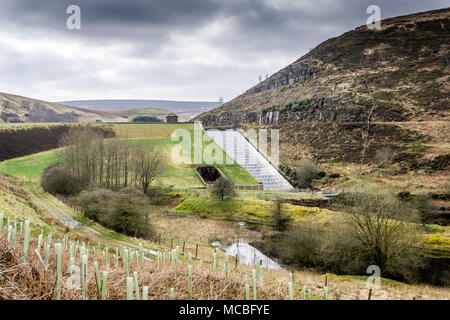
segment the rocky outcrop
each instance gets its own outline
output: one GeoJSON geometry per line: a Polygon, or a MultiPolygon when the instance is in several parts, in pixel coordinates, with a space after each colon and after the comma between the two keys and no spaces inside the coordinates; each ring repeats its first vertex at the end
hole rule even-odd
{"type": "Polygon", "coordinates": [[[267,90],[275,89],[283,86],[301,83],[305,81],[311,80],[315,78],[318,74],[320,70],[316,67],[314,63],[312,64],[300,62],[297,62],[281,70],[269,78],[252,88],[246,91],[243,95],[250,95],[261,92],[267,90]]]}

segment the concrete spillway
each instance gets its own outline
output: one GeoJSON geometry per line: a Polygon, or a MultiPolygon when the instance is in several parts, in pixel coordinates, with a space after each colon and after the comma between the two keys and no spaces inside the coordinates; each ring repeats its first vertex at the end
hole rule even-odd
{"type": "Polygon", "coordinates": [[[271,190],[288,191],[293,188],[289,183],[268,160],[265,156],[261,154],[255,146],[251,143],[238,131],[229,129],[230,130],[220,131],[212,129],[206,130],[206,134],[220,147],[228,154],[228,156],[250,173],[257,181],[263,184],[265,190],[271,190]]]}

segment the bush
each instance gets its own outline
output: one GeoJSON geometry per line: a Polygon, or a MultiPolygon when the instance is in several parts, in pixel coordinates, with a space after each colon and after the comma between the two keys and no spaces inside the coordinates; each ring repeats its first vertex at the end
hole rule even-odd
{"type": "Polygon", "coordinates": [[[311,160],[305,159],[300,161],[300,163],[296,170],[297,175],[297,179],[298,185],[302,188],[309,188],[311,185],[313,179],[316,178],[319,172],[317,165],[311,160]]]}
{"type": "Polygon", "coordinates": [[[235,191],[233,187],[233,183],[228,179],[223,177],[221,177],[212,185],[210,190],[211,196],[215,198],[219,198],[223,200],[228,197],[228,198],[232,198],[236,195],[235,191]]]}
{"type": "Polygon", "coordinates": [[[419,216],[421,222],[423,226],[429,221],[433,214],[432,213],[433,208],[430,206],[429,201],[429,196],[425,195],[415,195],[413,199],[412,200],[412,204],[413,206],[416,210],[419,216]]]}
{"type": "Polygon", "coordinates": [[[322,271],[344,274],[353,274],[364,275],[368,266],[375,265],[380,267],[382,276],[412,282],[417,281],[420,276],[420,270],[424,265],[424,260],[415,247],[419,241],[417,234],[417,227],[410,222],[415,221],[415,211],[397,198],[395,194],[388,191],[366,186],[352,191],[346,191],[334,199],[333,208],[342,212],[341,217],[325,227],[307,223],[302,223],[291,228],[289,232],[283,235],[275,242],[273,251],[285,261],[304,267],[312,267],[322,271]]]}
{"type": "Polygon", "coordinates": [[[272,211],[272,217],[275,227],[276,230],[281,231],[286,231],[289,227],[289,226],[291,219],[288,215],[284,214],[281,207],[283,201],[280,199],[276,199],[274,207],[272,211]]]}
{"type": "Polygon", "coordinates": [[[104,225],[107,225],[109,217],[108,216],[110,212],[110,204],[114,198],[116,194],[112,191],[107,189],[97,189],[99,190],[87,191],[82,192],[78,198],[78,204],[82,209],[86,217],[95,221],[99,222],[104,225]]]}
{"type": "Polygon", "coordinates": [[[317,268],[321,261],[322,233],[323,233],[320,228],[311,223],[304,223],[293,227],[288,234],[281,238],[277,245],[282,258],[286,261],[295,265],[305,267],[310,267],[317,268]]]}
{"type": "Polygon", "coordinates": [[[120,190],[112,200],[111,203],[111,212],[108,221],[108,226],[116,231],[131,236],[149,239],[153,234],[153,229],[149,223],[148,200],[142,192],[137,189],[131,187],[120,190]]]}
{"type": "Polygon", "coordinates": [[[154,116],[138,116],[134,118],[133,118],[132,122],[135,123],[160,123],[164,122],[160,119],[154,116]]]}
{"type": "Polygon", "coordinates": [[[130,236],[148,239],[154,238],[154,230],[149,220],[149,214],[148,209],[149,199],[144,195],[142,191],[132,187],[128,187],[116,192],[109,190],[101,189],[90,191],[86,191],[80,194],[78,198],[78,203],[87,217],[117,232],[130,236]]]}
{"type": "Polygon", "coordinates": [[[422,261],[414,248],[418,242],[417,231],[412,223],[418,220],[417,212],[406,203],[398,199],[396,194],[388,190],[384,190],[371,186],[362,186],[355,190],[344,192],[335,198],[333,205],[335,209],[342,211],[343,221],[347,241],[342,241],[336,246],[336,250],[344,251],[352,254],[349,259],[358,257],[360,271],[370,265],[378,265],[383,273],[394,277],[412,280],[416,277],[416,272],[422,261]]]}
{"type": "Polygon", "coordinates": [[[47,192],[54,194],[69,195],[73,195],[79,193],[82,189],[81,182],[78,177],[73,174],[68,170],[62,167],[57,164],[53,164],[46,168],[44,170],[41,176],[41,187],[47,192]]]}

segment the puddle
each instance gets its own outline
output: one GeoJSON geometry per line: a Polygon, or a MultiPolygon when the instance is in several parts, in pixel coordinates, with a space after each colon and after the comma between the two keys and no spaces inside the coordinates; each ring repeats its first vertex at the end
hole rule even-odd
{"type": "Polygon", "coordinates": [[[222,249],[226,251],[230,256],[237,257],[240,264],[248,266],[256,266],[257,261],[262,260],[262,267],[269,270],[286,270],[276,262],[265,255],[262,252],[250,245],[244,240],[240,240],[229,245],[224,245],[217,241],[212,243],[211,245],[222,249]]]}

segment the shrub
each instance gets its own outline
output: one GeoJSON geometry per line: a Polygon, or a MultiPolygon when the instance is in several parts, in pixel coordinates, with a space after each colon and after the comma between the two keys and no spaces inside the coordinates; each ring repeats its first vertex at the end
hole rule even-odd
{"type": "Polygon", "coordinates": [[[233,183],[228,179],[223,177],[221,177],[214,183],[210,189],[211,196],[215,198],[221,198],[219,199],[223,200],[226,198],[232,198],[236,195],[235,191],[233,187],[233,183]]]}
{"type": "Polygon", "coordinates": [[[372,186],[364,186],[354,190],[344,192],[335,198],[333,205],[335,209],[342,211],[343,223],[346,229],[345,233],[348,241],[344,241],[338,244],[336,250],[351,252],[351,257],[358,257],[360,271],[371,264],[379,266],[383,273],[391,276],[412,280],[416,275],[416,270],[422,262],[414,248],[418,241],[416,230],[411,222],[417,221],[417,212],[397,197],[395,193],[372,186]]]}
{"type": "Polygon", "coordinates": [[[80,181],[78,177],[73,174],[68,170],[62,167],[57,164],[53,164],[46,168],[45,168],[41,176],[41,185],[44,190],[52,194],[71,195],[77,194],[82,190],[82,186],[80,181]]]}
{"type": "Polygon", "coordinates": [[[311,160],[307,159],[303,159],[299,164],[299,165],[296,170],[297,178],[298,185],[303,188],[307,188],[311,186],[312,180],[317,177],[319,171],[316,164],[311,160]]]}
{"type": "Polygon", "coordinates": [[[389,147],[384,147],[384,148],[377,150],[375,157],[376,160],[378,164],[378,167],[383,168],[387,168],[391,166],[395,157],[395,153],[393,149],[389,147]]]}
{"type": "Polygon", "coordinates": [[[137,123],[160,123],[164,122],[160,119],[154,116],[138,116],[134,118],[133,118],[132,122],[137,123]]]}
{"type": "Polygon", "coordinates": [[[110,204],[115,195],[113,191],[106,189],[99,189],[91,191],[86,191],[82,192],[78,198],[78,204],[82,209],[86,217],[87,217],[104,225],[107,225],[109,212],[110,212],[110,204]]]}
{"type": "Polygon", "coordinates": [[[413,199],[412,200],[412,205],[416,210],[423,226],[427,223],[432,216],[432,208],[429,204],[429,196],[425,195],[415,195],[413,199]]]}
{"type": "Polygon", "coordinates": [[[128,187],[117,192],[110,205],[111,211],[108,217],[108,226],[116,231],[131,236],[149,239],[153,236],[153,229],[150,224],[149,220],[148,203],[148,198],[139,190],[132,187],[128,187]]]}
{"type": "Polygon", "coordinates": [[[417,251],[416,246],[419,241],[417,234],[417,227],[410,222],[415,221],[415,211],[397,198],[395,194],[388,191],[368,186],[353,190],[344,192],[333,200],[333,209],[341,211],[341,217],[334,220],[332,224],[324,226],[315,225],[309,222],[296,225],[274,242],[272,251],[280,256],[284,261],[305,267],[312,267],[318,270],[342,274],[353,274],[364,275],[368,266],[373,265],[379,266],[384,277],[414,282],[420,277],[420,270],[424,265],[424,259],[417,251]]]}
{"type": "Polygon", "coordinates": [[[272,211],[272,217],[275,227],[276,230],[280,231],[284,231],[288,229],[291,218],[287,215],[282,212],[282,210],[281,206],[283,201],[280,199],[276,199],[274,207],[272,211]]]}
{"type": "Polygon", "coordinates": [[[154,235],[154,231],[149,219],[148,205],[149,201],[142,191],[132,187],[128,187],[116,192],[109,190],[101,189],[90,191],[86,191],[80,194],[78,198],[78,203],[87,217],[117,232],[130,236],[151,239],[154,235]]]}
{"type": "Polygon", "coordinates": [[[295,265],[305,267],[318,267],[321,261],[321,249],[323,240],[323,231],[317,226],[311,223],[303,223],[293,227],[288,234],[284,235],[278,242],[277,245],[279,253],[284,260],[295,265]]]}

